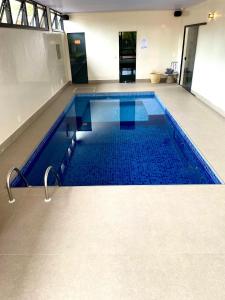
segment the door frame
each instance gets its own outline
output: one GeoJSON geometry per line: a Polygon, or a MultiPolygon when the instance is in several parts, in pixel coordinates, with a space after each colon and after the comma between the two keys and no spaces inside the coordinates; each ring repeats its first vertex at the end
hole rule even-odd
{"type": "Polygon", "coordinates": [[[183,42],[182,49],[181,61],[180,68],[179,85],[181,85],[182,76],[182,72],[184,64],[184,60],[185,48],[186,37],[187,33],[186,34],[187,28],[198,26],[198,27],[202,26],[207,25],[207,22],[201,22],[203,23],[198,23],[187,25],[184,26],[183,42]]]}

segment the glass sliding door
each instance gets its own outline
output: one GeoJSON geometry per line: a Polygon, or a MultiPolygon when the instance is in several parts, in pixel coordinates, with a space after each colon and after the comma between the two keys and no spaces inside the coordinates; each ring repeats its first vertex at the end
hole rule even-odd
{"type": "Polygon", "coordinates": [[[120,32],[119,35],[119,52],[120,62],[119,60],[120,66],[120,81],[121,83],[126,82],[135,82],[136,78],[136,45],[137,33],[135,32],[120,32]]]}
{"type": "Polygon", "coordinates": [[[187,38],[186,51],[184,59],[184,63],[183,82],[183,87],[190,92],[191,92],[192,82],[194,69],[196,52],[197,46],[198,34],[199,30],[199,26],[194,26],[189,28],[188,29],[187,38]]]}
{"type": "Polygon", "coordinates": [[[185,26],[184,32],[183,49],[181,65],[181,70],[180,83],[183,87],[185,89],[190,92],[191,92],[192,88],[192,84],[195,65],[195,61],[197,48],[199,32],[199,27],[202,25],[206,25],[206,23],[202,23],[198,24],[190,25],[185,26]]]}

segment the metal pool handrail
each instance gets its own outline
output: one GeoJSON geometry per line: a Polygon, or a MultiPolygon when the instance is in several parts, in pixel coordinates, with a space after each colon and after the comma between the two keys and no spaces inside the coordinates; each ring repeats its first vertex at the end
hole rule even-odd
{"type": "Polygon", "coordinates": [[[29,188],[29,184],[26,178],[25,177],[17,167],[14,167],[10,169],[7,175],[6,186],[9,198],[9,202],[10,204],[15,203],[16,200],[15,199],[13,196],[11,187],[10,183],[12,174],[14,173],[12,172],[16,172],[21,178],[24,182],[27,188],[28,186],[29,188]]]}
{"type": "Polygon", "coordinates": [[[53,166],[49,166],[46,170],[44,177],[44,181],[45,195],[45,202],[50,202],[52,200],[49,196],[48,187],[48,180],[49,174],[51,171],[54,175],[57,181],[58,186],[61,186],[61,182],[60,178],[58,174],[55,170],[53,166]]]}

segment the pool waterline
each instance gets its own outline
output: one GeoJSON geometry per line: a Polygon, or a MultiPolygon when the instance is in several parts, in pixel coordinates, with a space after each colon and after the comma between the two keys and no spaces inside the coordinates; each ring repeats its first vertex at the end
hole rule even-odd
{"type": "MultiPolygon", "coordinates": [[[[75,95],[74,99],[69,104],[48,133],[45,138],[22,169],[23,174],[28,178],[29,183],[33,186],[42,186],[44,173],[49,165],[53,165],[61,177],[64,186],[114,185],[158,185],[191,184],[220,184],[221,181],[201,155],[162,103],[153,92],[145,92],[141,93],[104,93],[75,95]],[[77,137],[76,142],[73,146],[71,140],[75,138],[75,132],[77,137]]],[[[21,186],[20,182],[16,179],[13,186],[21,186]]]]}

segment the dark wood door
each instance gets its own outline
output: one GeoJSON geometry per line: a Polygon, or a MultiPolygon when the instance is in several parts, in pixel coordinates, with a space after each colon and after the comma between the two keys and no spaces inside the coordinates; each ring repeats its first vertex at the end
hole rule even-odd
{"type": "Polygon", "coordinates": [[[73,83],[88,83],[88,76],[87,61],[86,50],[85,37],[85,33],[70,33],[66,36],[68,37],[68,42],[70,57],[72,80],[73,83]]]}

